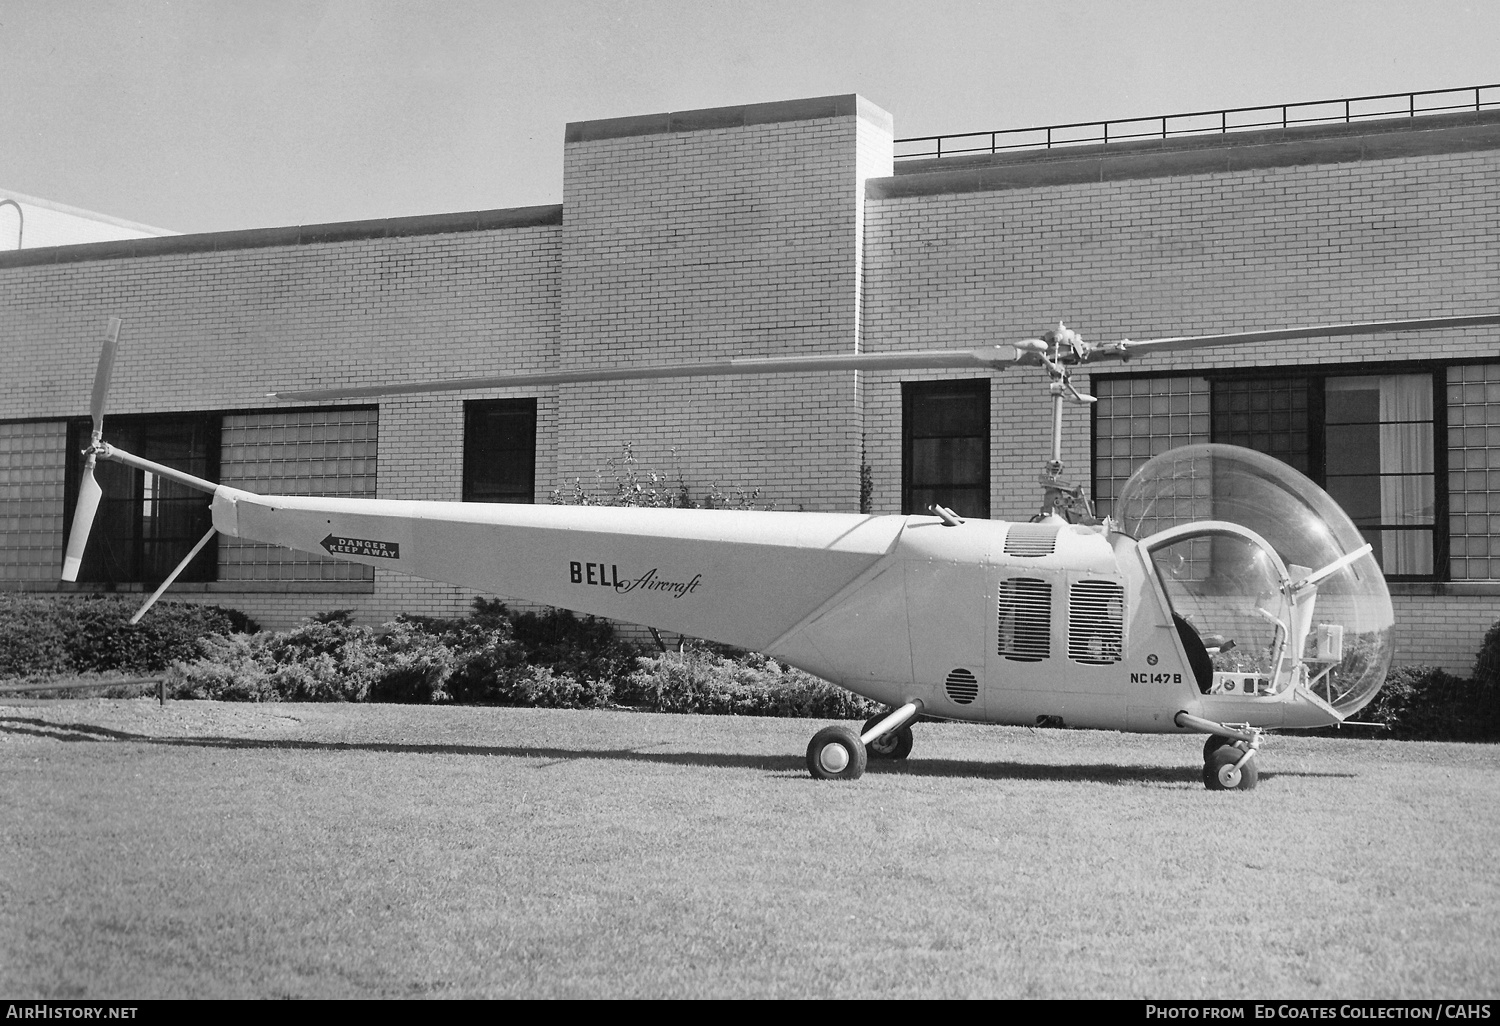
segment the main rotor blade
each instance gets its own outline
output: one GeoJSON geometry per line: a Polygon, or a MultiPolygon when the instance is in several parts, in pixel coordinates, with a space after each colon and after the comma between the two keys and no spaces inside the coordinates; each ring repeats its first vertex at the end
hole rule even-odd
{"type": "Polygon", "coordinates": [[[1293,328],[1194,336],[1177,336],[1135,341],[1131,340],[1101,344],[1089,354],[1088,360],[1117,358],[1126,359],[1139,355],[1228,345],[1285,340],[1480,326],[1500,324],[1500,313],[1416,319],[1345,323],[1293,328]]]}
{"type": "Polygon", "coordinates": [[[91,413],[93,421],[93,438],[96,442],[101,438],[105,403],[114,364],[121,319],[117,317],[110,317],[108,323],[107,335],[102,347],[94,381],[91,402],[91,413]]]}
{"type": "Polygon", "coordinates": [[[1015,364],[1023,355],[1015,346],[1001,345],[971,349],[915,351],[871,354],[770,357],[736,357],[704,363],[602,368],[525,374],[489,376],[384,385],[271,392],[266,397],[284,400],[325,400],[434,392],[629,380],[659,379],[682,377],[797,373],[849,370],[932,369],[973,369],[1000,370],[1015,364]]]}
{"type": "Polygon", "coordinates": [[[95,457],[91,453],[86,462],[69,537],[61,577],[63,581],[73,582],[77,579],[93,521],[102,496],[102,490],[94,476],[95,457]]]}

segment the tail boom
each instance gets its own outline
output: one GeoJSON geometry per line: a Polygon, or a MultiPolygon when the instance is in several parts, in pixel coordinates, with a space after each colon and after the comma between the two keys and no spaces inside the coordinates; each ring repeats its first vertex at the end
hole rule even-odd
{"type": "Polygon", "coordinates": [[[765,647],[805,618],[895,547],[906,518],[844,514],[654,509],[270,496],[219,486],[212,503],[215,528],[226,534],[460,585],[474,590],[655,627],[754,649],[765,647]]]}

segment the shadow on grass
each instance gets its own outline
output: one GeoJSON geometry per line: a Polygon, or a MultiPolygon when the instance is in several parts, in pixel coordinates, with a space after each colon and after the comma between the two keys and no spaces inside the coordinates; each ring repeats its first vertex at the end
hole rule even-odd
{"type": "MultiPolygon", "coordinates": [[[[65,724],[15,717],[0,717],[0,732],[67,742],[125,741],[169,747],[245,750],[295,750],[321,752],[360,752],[526,758],[547,760],[541,768],[582,760],[608,760],[719,768],[756,769],[801,777],[807,773],[804,757],[791,755],[759,755],[650,751],[651,746],[626,749],[578,749],[440,744],[314,741],[223,737],[154,737],[82,723],[65,724]]],[[[894,762],[871,761],[866,772],[871,775],[1008,780],[1069,781],[1114,784],[1164,784],[1201,783],[1200,765],[1147,766],[1100,763],[1059,764],[1004,761],[991,762],[916,758],[908,761],[894,762]]],[[[1262,771],[1261,778],[1290,777],[1354,777],[1349,772],[1262,771]]]]}

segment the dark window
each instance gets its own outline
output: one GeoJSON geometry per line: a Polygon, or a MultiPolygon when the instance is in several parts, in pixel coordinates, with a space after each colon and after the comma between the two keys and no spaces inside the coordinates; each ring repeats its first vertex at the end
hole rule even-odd
{"type": "Polygon", "coordinates": [[[1304,378],[1277,379],[1216,381],[1212,385],[1212,429],[1214,441],[1248,448],[1276,457],[1305,475],[1316,476],[1310,459],[1315,438],[1311,431],[1309,381],[1304,378]]]}
{"type": "MultiPolygon", "coordinates": [[[[79,582],[156,584],[163,580],[211,527],[210,495],[151,473],[100,459],[94,472],[103,494],[79,575],[79,582]]],[[[150,416],[111,416],[106,423],[106,440],[132,454],[208,480],[217,480],[220,444],[220,417],[215,413],[150,416]]],[[[84,419],[70,422],[65,523],[70,527],[84,461],[81,451],[88,445],[92,422],[84,419]]],[[[179,581],[211,581],[217,577],[217,540],[216,536],[180,575],[179,581]]]]}
{"type": "Polygon", "coordinates": [[[988,518],[990,514],[989,403],[990,381],[986,379],[903,383],[903,513],[924,513],[934,504],[945,506],[964,517],[988,518]]]}
{"type": "Polygon", "coordinates": [[[522,399],[469,401],[465,405],[463,500],[468,501],[534,503],[537,406],[536,398],[522,399]]]}

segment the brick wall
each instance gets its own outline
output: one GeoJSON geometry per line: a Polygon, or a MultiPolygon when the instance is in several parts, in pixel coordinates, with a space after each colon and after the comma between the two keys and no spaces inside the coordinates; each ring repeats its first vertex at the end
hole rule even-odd
{"type": "MultiPolygon", "coordinates": [[[[1214,173],[1177,173],[1170,159],[1160,157],[1141,177],[1080,183],[1056,155],[1057,167],[1031,167],[1024,179],[930,172],[872,183],[867,217],[865,341],[868,350],[995,344],[1033,335],[1061,320],[1090,338],[1153,337],[1335,322],[1491,311],[1500,292],[1500,149],[1490,140],[1471,152],[1418,152],[1381,159],[1318,158],[1317,146],[1304,146],[1293,163],[1214,173]]],[[[1130,366],[1135,371],[1409,360],[1500,354],[1500,330],[1486,327],[1449,340],[1429,333],[1272,344],[1157,356],[1130,366]]],[[[1001,374],[992,387],[992,505],[995,516],[1029,516],[1038,506],[1037,474],[1048,455],[1050,425],[1046,375],[1036,369],[1001,374]]],[[[1500,594],[1428,596],[1395,586],[1401,660],[1431,662],[1467,673],[1484,630],[1500,616],[1500,594]]],[[[867,409],[867,450],[875,471],[875,509],[894,512],[900,504],[900,375],[872,378],[867,409]]],[[[1071,475],[1090,481],[1090,423],[1088,409],[1066,407],[1064,459],[1071,475]]],[[[1086,392],[1087,374],[1074,380],[1086,392]]],[[[1432,138],[1424,148],[1445,150],[1432,138]]]]}
{"type": "MultiPolygon", "coordinates": [[[[664,359],[703,361],[733,356],[854,352],[858,343],[859,256],[864,177],[890,172],[891,134],[888,116],[853,96],[571,126],[565,156],[560,365],[566,368],[664,359]]],[[[682,476],[698,495],[706,487],[762,489],[766,500],[782,508],[856,510],[858,503],[861,413],[856,375],[847,373],[801,378],[702,379],[562,387],[558,399],[558,475],[564,481],[585,478],[629,442],[643,462],[682,476]]]]}
{"type": "MultiPolygon", "coordinates": [[[[555,360],[558,316],[559,228],[551,212],[496,212],[493,230],[447,230],[444,217],[393,222],[385,233],[368,225],[263,231],[147,241],[137,256],[104,246],[65,248],[52,262],[23,262],[24,251],[0,263],[0,344],[7,386],[0,394],[0,420],[86,415],[94,369],[108,316],[124,320],[108,409],[114,413],[190,410],[266,411],[268,389],[383,382],[549,368],[555,360]]],[[[362,619],[378,621],[401,612],[447,613],[466,608],[472,596],[386,574],[369,582],[355,581],[243,586],[223,577],[218,585],[180,585],[175,595],[239,607],[269,626],[282,626],[319,609],[355,608],[362,619]]],[[[378,492],[383,497],[460,498],[463,398],[460,394],[387,401],[380,406],[378,492]]],[[[47,527],[59,554],[63,544],[61,489],[30,484],[26,493],[0,479],[0,514],[47,527]]],[[[539,453],[554,420],[544,398],[539,453]]],[[[223,546],[220,558],[244,559],[242,548],[223,546]]]]}

